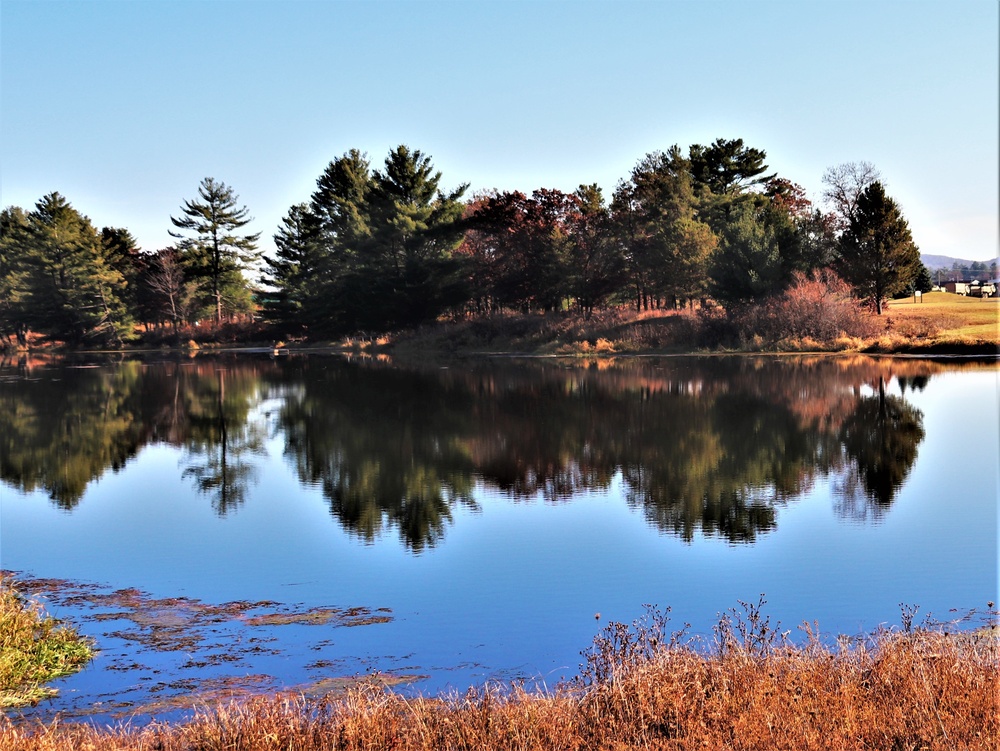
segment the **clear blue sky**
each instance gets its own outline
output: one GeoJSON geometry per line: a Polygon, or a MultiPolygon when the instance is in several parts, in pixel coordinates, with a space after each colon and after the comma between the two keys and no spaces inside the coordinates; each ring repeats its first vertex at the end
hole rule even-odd
{"type": "Polygon", "coordinates": [[[647,151],[735,137],[767,152],[769,165],[819,200],[824,169],[848,161],[873,161],[905,213],[921,251],[985,261],[998,254],[998,0],[856,0],[593,2],[422,2],[118,0],[3,0],[0,4],[0,185],[2,204],[31,208],[42,195],[58,190],[98,226],[127,226],[148,251],[170,244],[169,220],[207,175],[231,184],[254,217],[265,249],[288,206],[308,199],[325,164],[352,148],[362,149],[378,167],[391,147],[403,142],[432,156],[447,188],[468,181],[472,190],[559,188],[597,182],[608,195],[647,151]]]}

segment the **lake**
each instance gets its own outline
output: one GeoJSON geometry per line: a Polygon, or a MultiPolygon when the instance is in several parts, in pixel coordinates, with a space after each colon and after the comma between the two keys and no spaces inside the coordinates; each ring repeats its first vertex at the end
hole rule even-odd
{"type": "Polygon", "coordinates": [[[998,599],[998,364],[872,357],[645,357],[608,360],[486,358],[408,366],[371,356],[200,353],[183,357],[7,361],[0,366],[0,568],[14,572],[55,613],[95,638],[101,653],[83,672],[57,682],[60,696],[23,713],[30,716],[177,718],[199,701],[287,688],[315,695],[371,674],[402,691],[430,694],[496,681],[551,686],[574,675],[595,635],[611,621],[632,622],[650,605],[671,609],[672,623],[709,637],[720,613],[765,596],[764,612],[795,638],[799,624],[816,621],[824,635],[858,635],[901,622],[901,606],[946,622],[998,599]]]}

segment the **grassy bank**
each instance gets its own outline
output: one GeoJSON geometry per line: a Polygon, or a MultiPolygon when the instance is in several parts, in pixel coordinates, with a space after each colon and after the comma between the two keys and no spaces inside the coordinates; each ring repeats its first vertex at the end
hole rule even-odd
{"type": "MultiPolygon", "coordinates": [[[[386,353],[405,356],[494,354],[501,353],[567,356],[749,352],[861,352],[877,354],[909,354],[993,356],[1000,354],[1000,298],[973,298],[942,292],[927,293],[918,304],[911,298],[890,301],[882,317],[853,310],[821,288],[817,291],[806,286],[767,305],[748,305],[727,314],[715,305],[697,309],[637,311],[627,307],[602,309],[587,317],[575,312],[517,314],[513,313],[454,320],[441,320],[415,329],[376,335],[361,334],[332,341],[290,338],[281,342],[262,325],[232,324],[217,330],[188,328],[179,339],[168,332],[147,332],[127,350],[180,350],[192,356],[203,350],[256,348],[276,352],[315,349],[371,354],[386,353]]],[[[67,352],[61,344],[32,336],[29,350],[34,354],[67,352]]],[[[26,352],[8,352],[11,358],[28,356],[26,352]]]]}
{"type": "Polygon", "coordinates": [[[92,658],[93,652],[89,643],[78,635],[75,630],[46,615],[38,604],[21,596],[11,579],[0,575],[0,707],[19,706],[38,702],[56,692],[45,683],[77,671],[92,658]]]}
{"type": "Polygon", "coordinates": [[[919,301],[909,298],[891,301],[888,308],[889,338],[898,342],[897,347],[898,351],[932,351],[939,349],[967,350],[992,346],[995,353],[1000,341],[1000,298],[983,298],[969,297],[943,292],[934,292],[923,295],[919,301]]]}
{"type": "Polygon", "coordinates": [[[826,334],[803,333],[802,321],[808,317],[816,318],[808,328],[813,332],[823,329],[822,320],[831,310],[821,303],[793,304],[766,312],[751,306],[729,317],[719,309],[638,312],[623,308],[599,311],[589,318],[570,313],[538,314],[512,314],[435,324],[387,337],[388,347],[359,338],[339,343],[349,349],[386,350],[405,355],[433,352],[460,354],[479,353],[515,353],[549,355],[671,354],[697,352],[863,352],[883,354],[912,353],[989,356],[1000,354],[1000,301],[996,298],[978,299],[941,292],[926,294],[920,304],[911,299],[892,301],[883,316],[863,314],[849,320],[850,333],[828,326],[826,334]]]}
{"type": "Polygon", "coordinates": [[[0,751],[110,750],[159,751],[242,749],[248,751],[363,749],[696,749],[995,749],[1000,739],[998,640],[992,632],[956,634],[941,628],[883,630],[866,639],[843,640],[833,648],[807,628],[803,644],[792,645],[751,605],[744,614],[723,616],[709,641],[692,640],[683,633],[668,633],[663,615],[655,613],[630,627],[613,623],[596,638],[579,681],[544,693],[517,688],[487,688],[449,697],[408,698],[374,686],[319,700],[290,696],[267,696],[207,709],[186,724],[107,728],[61,724],[26,726],[7,721],[0,733],[0,751]]]}

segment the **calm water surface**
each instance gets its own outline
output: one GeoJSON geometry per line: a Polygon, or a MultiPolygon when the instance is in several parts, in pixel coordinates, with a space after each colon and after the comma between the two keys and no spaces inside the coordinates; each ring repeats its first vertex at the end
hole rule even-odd
{"type": "Polygon", "coordinates": [[[60,682],[61,696],[28,714],[169,716],[190,700],[279,687],[316,692],[339,686],[342,678],[378,672],[409,690],[429,693],[496,680],[554,683],[574,675],[594,635],[611,620],[633,621],[648,603],[671,608],[674,622],[708,635],[720,612],[766,594],[766,612],[788,629],[814,619],[825,633],[857,634],[900,621],[901,602],[945,620],[998,599],[998,365],[867,358],[640,358],[608,362],[483,360],[425,368],[317,355],[274,359],[244,354],[152,361],[5,364],[0,369],[0,566],[25,578],[56,615],[76,620],[102,651],[86,671],[60,682]]]}

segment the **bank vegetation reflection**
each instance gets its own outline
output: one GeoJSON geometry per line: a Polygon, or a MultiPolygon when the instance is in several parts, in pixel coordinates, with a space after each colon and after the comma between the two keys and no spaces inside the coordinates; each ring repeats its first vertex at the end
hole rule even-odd
{"type": "Polygon", "coordinates": [[[799,498],[824,476],[835,480],[837,514],[856,521],[878,521],[890,506],[913,465],[924,434],[923,415],[906,399],[906,390],[922,389],[940,366],[930,362],[845,358],[684,358],[596,363],[491,360],[447,368],[406,369],[375,361],[352,362],[335,357],[265,358],[199,356],[196,360],[156,363],[130,361],[93,368],[3,368],[0,388],[0,471],[5,482],[25,491],[44,490],[59,507],[72,511],[94,479],[123,468],[146,444],[165,443],[182,449],[180,476],[225,516],[246,502],[270,458],[264,448],[269,434],[283,439],[285,457],[303,484],[320,488],[334,518],[351,533],[369,542],[394,529],[407,547],[417,552],[442,540],[456,507],[476,508],[474,488],[481,484],[515,501],[570,502],[578,492],[608,489],[620,477],[626,501],[658,529],[690,541],[697,533],[743,544],[774,528],[777,508],[799,498]]]}

